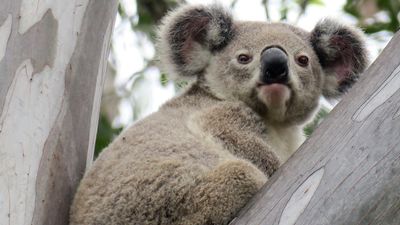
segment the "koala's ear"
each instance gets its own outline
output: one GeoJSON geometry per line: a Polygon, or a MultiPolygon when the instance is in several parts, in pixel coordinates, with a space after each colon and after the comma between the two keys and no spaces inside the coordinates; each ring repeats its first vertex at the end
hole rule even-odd
{"type": "Polygon", "coordinates": [[[193,6],[183,5],[170,12],[163,20],[158,33],[158,48],[160,60],[168,75],[174,76],[187,77],[196,76],[202,73],[205,69],[209,62],[211,55],[215,52],[225,47],[233,37],[233,21],[230,13],[219,5],[199,6],[193,6]]]}
{"type": "Polygon", "coordinates": [[[311,33],[310,41],[318,57],[325,74],[325,81],[323,89],[323,95],[328,98],[337,97],[347,90],[358,78],[360,73],[364,71],[368,63],[368,57],[363,34],[359,29],[344,25],[331,19],[326,19],[319,22],[311,33]]]}

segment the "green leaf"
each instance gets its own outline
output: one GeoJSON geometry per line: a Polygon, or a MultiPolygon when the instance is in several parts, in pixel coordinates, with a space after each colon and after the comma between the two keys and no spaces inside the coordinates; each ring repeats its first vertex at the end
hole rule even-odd
{"type": "Polygon", "coordinates": [[[125,9],[122,4],[119,4],[118,7],[118,13],[121,17],[122,18],[127,18],[128,17],[126,13],[125,9]]]}
{"type": "Polygon", "coordinates": [[[321,6],[325,5],[323,1],[321,0],[309,0],[308,3],[309,4],[317,5],[321,6]]]}
{"type": "Polygon", "coordinates": [[[313,133],[313,132],[316,128],[323,120],[329,113],[328,109],[324,108],[321,108],[319,112],[317,114],[313,121],[306,126],[303,130],[307,138],[308,137],[313,133]]]}
{"type": "Polygon", "coordinates": [[[347,0],[347,1],[343,8],[345,12],[359,19],[361,16],[359,12],[358,11],[357,7],[356,3],[357,5],[357,0],[347,0]]]}
{"type": "Polygon", "coordinates": [[[183,88],[187,86],[189,83],[188,81],[179,81],[175,83],[176,89],[178,90],[183,88]]]}
{"type": "Polygon", "coordinates": [[[160,81],[162,86],[166,86],[168,84],[169,80],[166,74],[164,73],[162,73],[160,77],[160,81]]]}
{"type": "Polygon", "coordinates": [[[378,22],[370,25],[360,27],[364,30],[365,33],[370,34],[379,32],[385,30],[391,31],[393,29],[390,27],[390,23],[382,23],[378,22]]]}
{"type": "Polygon", "coordinates": [[[97,132],[97,134],[95,146],[95,158],[99,155],[102,150],[109,145],[112,141],[122,130],[122,128],[113,128],[110,122],[105,115],[100,114],[97,132]]]}

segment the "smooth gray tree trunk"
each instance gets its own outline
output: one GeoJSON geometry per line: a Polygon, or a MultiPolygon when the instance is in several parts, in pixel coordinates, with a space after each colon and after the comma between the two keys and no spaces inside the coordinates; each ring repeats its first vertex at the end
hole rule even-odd
{"type": "Polygon", "coordinates": [[[400,225],[400,32],[397,33],[383,52],[364,74],[360,80],[334,109],[306,142],[274,175],[231,224],[238,225],[385,225],[400,225]]]}
{"type": "Polygon", "coordinates": [[[92,161],[102,89],[109,50],[109,44],[117,8],[117,0],[0,0],[0,225],[59,225],[68,224],[68,213],[70,204],[78,183],[83,174],[88,163],[92,161]]]}

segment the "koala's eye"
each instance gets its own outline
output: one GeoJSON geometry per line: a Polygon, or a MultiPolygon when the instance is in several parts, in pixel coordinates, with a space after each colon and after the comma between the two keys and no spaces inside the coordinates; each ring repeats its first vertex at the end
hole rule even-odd
{"type": "Polygon", "coordinates": [[[237,61],[241,64],[247,64],[251,62],[252,58],[251,56],[244,54],[240,54],[237,59],[237,61]]]}
{"type": "Polygon", "coordinates": [[[302,55],[297,58],[297,62],[300,66],[304,67],[308,66],[309,62],[309,58],[307,56],[303,55],[302,55]]]}

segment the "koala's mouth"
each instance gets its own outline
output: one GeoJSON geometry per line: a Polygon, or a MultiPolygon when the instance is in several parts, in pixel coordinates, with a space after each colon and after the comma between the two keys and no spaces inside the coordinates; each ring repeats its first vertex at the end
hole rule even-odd
{"type": "Polygon", "coordinates": [[[285,108],[286,102],[290,99],[291,93],[291,89],[288,83],[279,83],[281,82],[269,83],[257,82],[257,86],[258,98],[270,109],[285,108]]]}
{"type": "Polygon", "coordinates": [[[256,87],[259,88],[263,86],[266,86],[276,84],[287,86],[289,89],[290,87],[290,85],[286,82],[278,82],[266,83],[259,81],[256,83],[256,87]]]}
{"type": "Polygon", "coordinates": [[[261,81],[257,81],[256,85],[257,89],[259,89],[267,87],[267,88],[270,87],[276,86],[276,85],[288,88],[290,90],[292,90],[291,84],[288,82],[272,82],[266,83],[261,81]]]}

